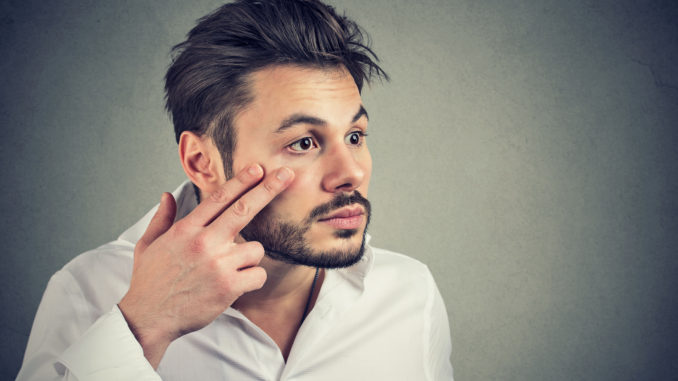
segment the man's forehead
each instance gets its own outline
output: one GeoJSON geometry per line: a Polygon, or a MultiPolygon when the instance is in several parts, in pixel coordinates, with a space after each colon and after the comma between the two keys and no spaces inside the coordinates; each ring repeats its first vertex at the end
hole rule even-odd
{"type": "Polygon", "coordinates": [[[253,73],[250,78],[250,85],[252,100],[239,116],[240,122],[246,125],[251,125],[255,123],[260,127],[267,127],[268,132],[274,132],[282,127],[289,126],[295,121],[307,117],[315,118],[325,122],[338,124],[353,123],[362,116],[367,114],[362,104],[360,94],[352,77],[344,67],[323,68],[311,68],[287,65],[283,65],[262,69],[253,73]]]}
{"type": "Polygon", "coordinates": [[[342,97],[361,96],[350,73],[344,67],[316,68],[287,65],[280,65],[258,70],[252,74],[250,84],[254,101],[261,99],[269,99],[279,101],[298,101],[313,100],[317,97],[342,97]]]}

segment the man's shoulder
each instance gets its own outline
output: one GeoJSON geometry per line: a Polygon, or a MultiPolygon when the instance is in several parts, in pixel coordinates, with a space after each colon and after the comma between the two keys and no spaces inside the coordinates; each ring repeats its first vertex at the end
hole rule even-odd
{"type": "Polygon", "coordinates": [[[78,278],[84,275],[89,276],[115,273],[120,269],[131,269],[133,262],[133,256],[134,246],[128,242],[118,240],[109,242],[94,249],[79,254],[62,267],[61,271],[67,272],[78,278]]]}
{"type": "Polygon", "coordinates": [[[129,285],[133,264],[133,253],[134,247],[127,242],[118,240],[110,242],[92,250],[87,251],[75,257],[54,274],[50,282],[51,287],[73,296],[78,295],[94,308],[106,311],[112,307],[126,291],[129,285]]]}
{"type": "MultiPolygon", "coordinates": [[[[122,282],[125,288],[129,285],[133,264],[134,248],[138,239],[142,236],[158,207],[157,204],[135,223],[127,229],[115,240],[83,253],[75,257],[54,275],[63,278],[69,278],[82,286],[96,285],[101,288],[117,285],[122,282]]],[[[177,212],[176,219],[181,218],[190,212],[195,206],[195,196],[193,186],[189,181],[185,181],[174,190],[173,195],[177,203],[177,212]]]]}

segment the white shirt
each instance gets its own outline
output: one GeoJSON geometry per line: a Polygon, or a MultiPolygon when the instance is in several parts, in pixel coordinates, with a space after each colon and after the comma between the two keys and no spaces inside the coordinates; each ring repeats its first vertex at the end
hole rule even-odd
{"type": "MultiPolygon", "coordinates": [[[[441,296],[427,267],[414,259],[367,245],[363,259],[351,267],[327,271],[317,301],[300,328],[286,363],[275,341],[237,310],[230,307],[208,326],[177,339],[169,346],[156,372],[146,360],[141,348],[116,305],[128,289],[132,270],[134,246],[145,230],[157,206],[116,240],[78,256],[51,277],[34,321],[18,380],[309,380],[452,380],[453,374],[450,360],[451,343],[447,315],[441,296]]],[[[177,219],[187,215],[196,205],[193,187],[187,181],[174,192],[178,207],[177,219]]]]}

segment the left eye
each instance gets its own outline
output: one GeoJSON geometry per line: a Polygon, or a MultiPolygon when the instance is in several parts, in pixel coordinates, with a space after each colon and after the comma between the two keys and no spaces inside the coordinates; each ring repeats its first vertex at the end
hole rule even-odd
{"type": "Polygon", "coordinates": [[[289,146],[290,149],[297,152],[303,152],[307,151],[316,146],[312,138],[308,137],[303,137],[305,138],[300,139],[289,146]]]}
{"type": "Polygon", "coordinates": [[[355,131],[346,136],[345,141],[348,144],[358,146],[362,144],[363,140],[363,138],[368,135],[360,131],[355,131]]]}

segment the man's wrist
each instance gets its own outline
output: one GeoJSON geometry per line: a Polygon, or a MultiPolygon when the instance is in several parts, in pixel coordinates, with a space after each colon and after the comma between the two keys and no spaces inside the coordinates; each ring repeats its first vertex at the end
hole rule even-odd
{"type": "Polygon", "coordinates": [[[127,306],[124,299],[117,305],[130,330],[142,348],[145,356],[154,369],[156,370],[167,348],[171,342],[170,335],[159,330],[158,327],[163,325],[156,325],[153,327],[140,323],[131,312],[129,306],[127,306]]]}
{"type": "Polygon", "coordinates": [[[119,307],[115,306],[111,311],[100,317],[75,341],[58,357],[57,362],[65,367],[74,379],[83,380],[160,380],[152,365],[144,355],[144,350],[132,333],[119,307]]]}

